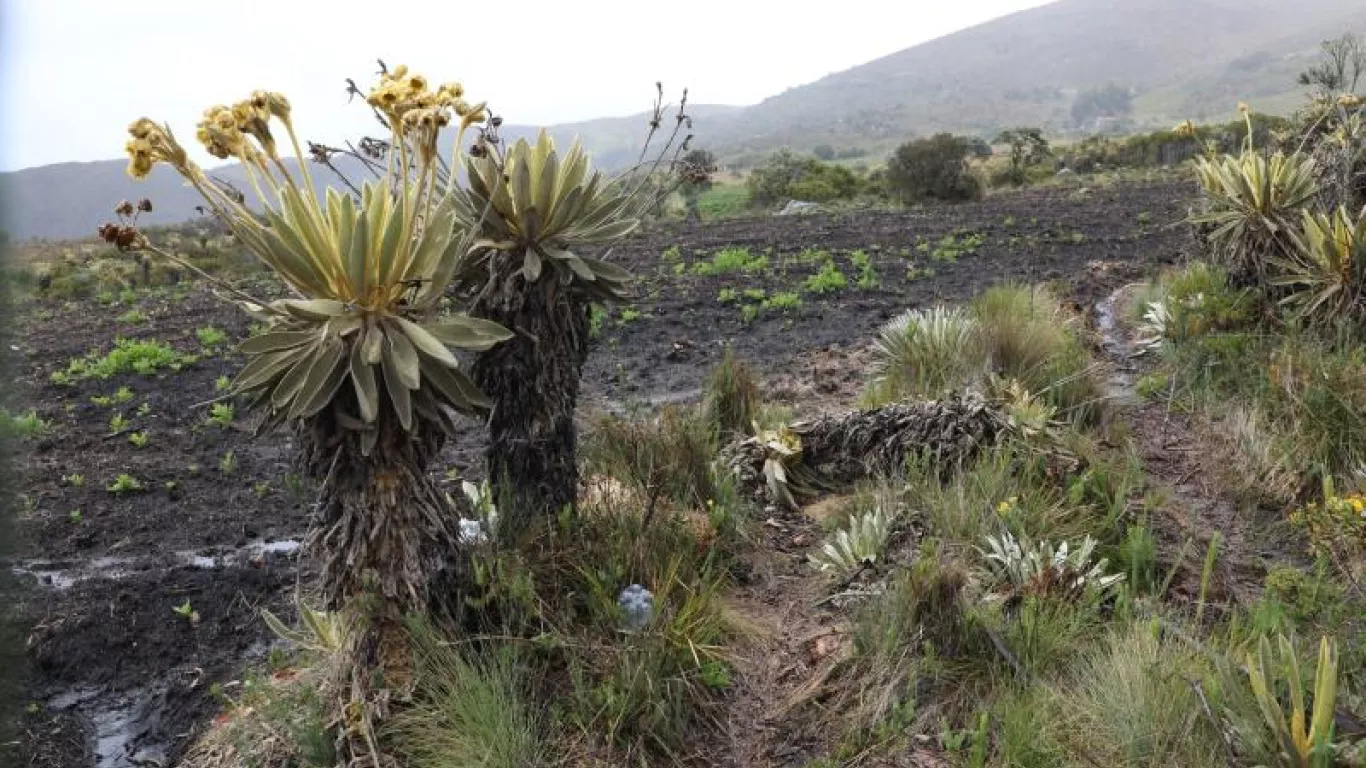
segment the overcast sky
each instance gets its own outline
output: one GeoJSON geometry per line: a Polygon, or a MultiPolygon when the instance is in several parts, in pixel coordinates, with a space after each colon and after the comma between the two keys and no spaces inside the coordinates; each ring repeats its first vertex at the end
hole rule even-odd
{"type": "Polygon", "coordinates": [[[843,0],[802,8],[792,1],[694,0],[678,3],[616,0],[459,2],[240,0],[226,4],[169,0],[0,0],[0,57],[4,57],[0,101],[0,170],[121,157],[126,125],[142,114],[169,123],[183,141],[193,138],[193,125],[206,105],[237,100],[256,88],[282,91],[292,100],[297,128],[308,138],[336,141],[367,131],[374,125],[365,109],[346,103],[343,78],[353,76],[364,89],[373,79],[376,56],[392,65],[404,63],[435,81],[460,80],[474,100],[486,100],[512,124],[546,124],[640,112],[649,106],[655,80],[663,80],[668,95],[687,85],[694,103],[751,104],[783,90],[1014,11],[1045,4],[1045,0],[843,0]]]}

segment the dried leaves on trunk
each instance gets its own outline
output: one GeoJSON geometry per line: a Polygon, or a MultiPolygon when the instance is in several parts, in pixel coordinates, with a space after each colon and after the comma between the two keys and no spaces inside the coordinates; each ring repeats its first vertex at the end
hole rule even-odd
{"type": "MultiPolygon", "coordinates": [[[[794,424],[789,428],[800,438],[800,451],[783,462],[783,469],[794,497],[851,485],[861,478],[900,472],[909,458],[925,456],[947,473],[977,455],[980,448],[993,444],[1006,425],[1005,417],[976,392],[970,391],[941,400],[899,404],[794,424]]],[[[733,443],[722,450],[722,461],[735,476],[743,492],[768,505],[784,505],[781,493],[775,493],[765,471],[765,464],[777,460],[760,436],[733,443]]]]}

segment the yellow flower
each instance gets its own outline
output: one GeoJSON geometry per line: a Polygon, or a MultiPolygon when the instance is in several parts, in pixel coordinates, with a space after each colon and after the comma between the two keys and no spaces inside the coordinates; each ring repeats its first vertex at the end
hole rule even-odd
{"type": "Polygon", "coordinates": [[[1361,97],[1353,93],[1344,93],[1338,97],[1338,104],[1344,107],[1351,108],[1359,106],[1363,101],[1361,97]]]}
{"type": "Polygon", "coordinates": [[[414,74],[407,79],[407,86],[410,91],[419,92],[427,91],[427,81],[423,76],[414,74]]]}
{"type": "Polygon", "coordinates": [[[997,513],[1005,513],[1009,511],[1011,507],[1010,503],[1006,501],[1000,501],[997,506],[997,513]]]}
{"type": "Polygon", "coordinates": [[[1358,513],[1361,513],[1366,510],[1366,502],[1359,496],[1350,499],[1350,504],[1353,510],[1358,513]]]}

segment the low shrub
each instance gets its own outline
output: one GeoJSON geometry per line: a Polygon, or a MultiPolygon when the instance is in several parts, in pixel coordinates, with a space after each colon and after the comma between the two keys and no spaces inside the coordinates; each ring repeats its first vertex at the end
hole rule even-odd
{"type": "Polygon", "coordinates": [[[915,203],[930,200],[953,202],[979,199],[983,195],[982,183],[971,171],[968,160],[972,153],[968,139],[943,133],[931,137],[908,142],[898,147],[888,161],[883,177],[887,191],[904,203],[915,203]]]}

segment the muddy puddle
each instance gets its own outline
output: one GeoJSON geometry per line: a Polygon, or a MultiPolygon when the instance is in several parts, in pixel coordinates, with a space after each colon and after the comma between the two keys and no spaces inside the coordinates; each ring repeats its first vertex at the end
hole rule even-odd
{"type": "Polygon", "coordinates": [[[186,566],[198,569],[217,569],[231,567],[245,567],[272,555],[294,555],[302,548],[302,542],[296,539],[283,539],[269,542],[254,542],[241,547],[229,548],[202,548],[197,550],[174,552],[169,555],[134,557],[105,556],[82,561],[71,560],[33,559],[18,561],[11,564],[11,570],[17,577],[33,579],[40,586],[60,590],[69,589],[81,582],[93,579],[121,580],[154,571],[186,566]]]}
{"type": "Polygon", "coordinates": [[[1137,368],[1133,362],[1134,353],[1118,322],[1118,314],[1121,310],[1120,303],[1126,289],[1120,287],[1095,305],[1096,325],[1102,349],[1112,363],[1110,374],[1107,380],[1107,394],[1112,401],[1121,404],[1132,404],[1137,402],[1136,388],[1137,368]]]}

